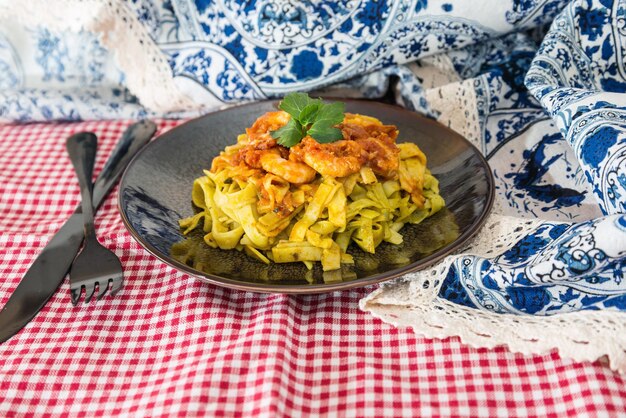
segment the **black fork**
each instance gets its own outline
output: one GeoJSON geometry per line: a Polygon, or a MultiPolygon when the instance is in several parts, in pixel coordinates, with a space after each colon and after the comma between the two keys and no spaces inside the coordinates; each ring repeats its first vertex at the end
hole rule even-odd
{"type": "Polygon", "coordinates": [[[111,294],[115,295],[123,286],[123,272],[121,262],[115,253],[101,245],[97,240],[94,225],[94,209],[92,203],[92,177],[97,145],[97,137],[91,133],[79,133],[69,138],[67,142],[67,150],[77,175],[81,191],[85,238],[83,250],[78,254],[73,263],[70,272],[70,278],[71,298],[74,305],[78,303],[84,286],[85,290],[85,303],[89,303],[98,287],[97,300],[101,299],[106,293],[111,281],[111,294]]]}

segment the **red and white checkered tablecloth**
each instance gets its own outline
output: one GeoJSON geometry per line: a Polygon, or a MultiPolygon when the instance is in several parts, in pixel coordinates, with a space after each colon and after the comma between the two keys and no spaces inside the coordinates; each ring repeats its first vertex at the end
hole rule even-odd
{"type": "MultiPolygon", "coordinates": [[[[85,416],[226,416],[266,417],[335,416],[576,416],[617,416],[626,414],[626,379],[602,364],[576,363],[551,354],[531,357],[508,353],[504,348],[493,350],[467,348],[456,339],[430,340],[415,335],[411,330],[394,328],[358,310],[358,301],[373,288],[308,296],[264,295],[228,290],[204,284],[161,263],[141,248],[126,231],[116,209],[116,193],[112,193],[97,214],[97,229],[102,242],[120,256],[125,269],[125,288],[118,296],[87,305],[71,306],[67,280],[33,321],[12,339],[0,345],[0,416],[64,415],[85,416]]],[[[0,304],[4,304],[38,253],[79,203],[79,189],[65,151],[65,138],[80,130],[91,130],[99,136],[98,172],[129,121],[108,122],[0,125],[0,304]]],[[[160,120],[161,131],[177,126],[177,122],[160,120]]]]}

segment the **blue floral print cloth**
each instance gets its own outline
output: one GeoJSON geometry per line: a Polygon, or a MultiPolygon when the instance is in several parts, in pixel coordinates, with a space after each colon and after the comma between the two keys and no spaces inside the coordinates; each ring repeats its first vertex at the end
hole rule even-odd
{"type": "Polygon", "coordinates": [[[129,40],[140,32],[148,35],[142,49],[122,53],[133,42],[113,44],[98,37],[106,31],[85,23],[83,30],[47,26],[44,19],[11,19],[19,5],[0,13],[0,118],[6,121],[26,121],[189,116],[245,101],[275,98],[293,91],[308,91],[346,97],[393,98],[400,104],[452,126],[476,144],[490,162],[497,185],[496,214],[523,219],[539,219],[543,221],[503,252],[494,248],[493,257],[459,254],[440,281],[439,297],[463,306],[498,313],[545,315],[588,310],[626,311],[626,7],[622,0],[481,0],[350,0],[346,1],[262,0],[131,0],[102,2],[99,7],[127,23],[129,40]],[[166,73],[157,79],[148,74],[142,89],[131,82],[138,75],[128,55],[165,63],[166,73]],[[176,87],[168,93],[177,97],[156,107],[151,98],[165,84],[176,87]]]}

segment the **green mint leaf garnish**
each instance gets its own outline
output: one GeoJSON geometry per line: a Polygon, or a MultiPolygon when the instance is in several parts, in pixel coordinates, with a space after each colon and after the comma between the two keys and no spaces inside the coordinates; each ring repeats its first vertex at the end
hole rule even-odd
{"type": "Polygon", "coordinates": [[[279,104],[280,109],[290,114],[291,118],[288,124],[277,130],[271,132],[272,137],[276,139],[279,144],[288,147],[296,146],[305,136],[309,135],[321,143],[328,143],[337,141],[343,138],[342,131],[334,126],[344,121],[345,104],[341,102],[335,102],[328,104],[323,103],[321,99],[312,99],[305,93],[289,93],[279,104]]]}
{"type": "Polygon", "coordinates": [[[315,121],[312,124],[308,132],[308,134],[318,141],[324,143],[333,142],[343,138],[342,131],[333,126],[340,123],[344,120],[345,104],[341,102],[334,102],[320,108],[316,115],[315,121]]]}
{"type": "Polygon", "coordinates": [[[314,101],[305,93],[290,93],[280,102],[279,107],[282,110],[288,113],[295,119],[299,122],[299,116],[303,109],[314,101]]]}
{"type": "Polygon", "coordinates": [[[316,101],[307,105],[300,113],[298,119],[302,126],[306,126],[313,123],[315,121],[318,114],[321,108],[325,105],[320,101],[316,101]]]}
{"type": "Polygon", "coordinates": [[[317,142],[322,143],[329,143],[337,141],[343,139],[343,135],[341,129],[334,128],[334,124],[323,121],[316,121],[311,127],[308,131],[308,135],[314,138],[317,142]]]}
{"type": "Polygon", "coordinates": [[[328,123],[333,125],[341,123],[344,119],[345,105],[343,102],[334,102],[329,104],[323,105],[319,110],[316,116],[315,122],[323,122],[328,123]]]}
{"type": "Polygon", "coordinates": [[[277,140],[278,144],[286,147],[290,147],[294,146],[300,142],[305,135],[303,131],[302,126],[297,121],[292,118],[287,124],[275,131],[271,132],[272,137],[277,140]]]}

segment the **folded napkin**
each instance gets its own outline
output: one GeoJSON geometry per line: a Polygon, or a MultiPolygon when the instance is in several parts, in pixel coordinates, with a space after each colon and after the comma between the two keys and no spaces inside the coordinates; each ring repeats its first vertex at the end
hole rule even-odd
{"type": "Polygon", "coordinates": [[[398,326],[408,326],[429,337],[459,336],[473,346],[507,345],[511,350],[532,354],[557,348],[562,355],[579,360],[593,360],[607,355],[614,370],[626,371],[626,215],[626,70],[624,62],[626,8],[619,1],[491,0],[472,2],[457,0],[371,0],[358,2],[256,1],[108,1],[34,0],[27,2],[0,2],[0,117],[6,120],[41,120],[134,117],[155,115],[188,116],[246,101],[278,97],[290,91],[312,91],[329,95],[378,98],[391,92],[399,104],[431,116],[461,133],[478,147],[489,160],[497,184],[495,208],[486,225],[468,246],[434,266],[384,285],[361,302],[362,309],[398,326]]]}

